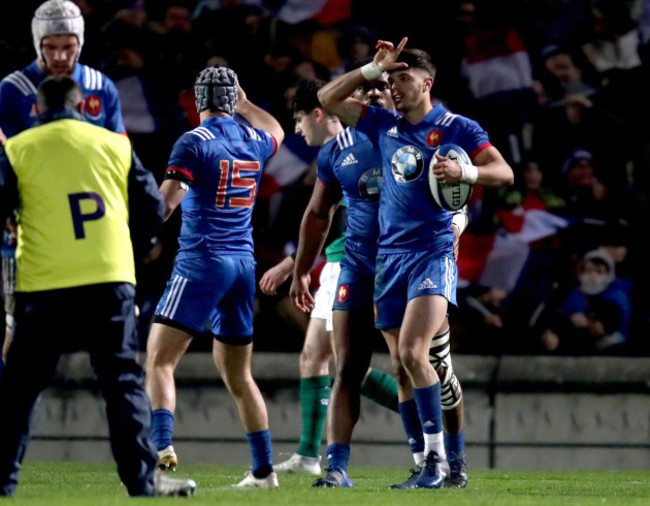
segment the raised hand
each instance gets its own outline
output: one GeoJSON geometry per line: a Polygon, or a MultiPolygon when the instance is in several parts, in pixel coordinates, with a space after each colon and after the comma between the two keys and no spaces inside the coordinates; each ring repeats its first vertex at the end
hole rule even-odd
{"type": "Polygon", "coordinates": [[[376,45],[377,52],[374,57],[374,61],[382,71],[388,72],[402,68],[408,68],[408,64],[401,62],[397,62],[399,55],[405,46],[409,38],[404,37],[396,47],[389,41],[379,40],[376,45]]]}

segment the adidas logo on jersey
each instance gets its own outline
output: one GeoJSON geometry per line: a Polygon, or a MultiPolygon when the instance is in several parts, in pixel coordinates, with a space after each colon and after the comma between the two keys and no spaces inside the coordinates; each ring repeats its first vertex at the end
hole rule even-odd
{"type": "Polygon", "coordinates": [[[387,131],[386,135],[389,136],[394,137],[398,137],[397,126],[393,126],[387,131]]]}
{"type": "Polygon", "coordinates": [[[351,153],[346,156],[341,165],[341,166],[345,166],[358,163],[358,160],[354,157],[355,156],[351,153]]]}
{"type": "Polygon", "coordinates": [[[433,289],[437,288],[437,284],[436,286],[428,277],[419,285],[418,290],[433,289]]]}

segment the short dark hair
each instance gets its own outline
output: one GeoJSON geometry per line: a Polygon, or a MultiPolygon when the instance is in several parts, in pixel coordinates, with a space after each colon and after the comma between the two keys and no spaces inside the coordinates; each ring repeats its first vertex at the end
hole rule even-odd
{"type": "Polygon", "coordinates": [[[82,101],[82,91],[78,82],[70,77],[64,76],[48,76],[40,85],[38,89],[37,102],[38,110],[42,113],[49,109],[60,109],[65,107],[76,108],[82,101]]]}
{"type": "Polygon", "coordinates": [[[304,80],[299,83],[293,102],[293,112],[295,113],[299,111],[309,113],[318,108],[323,108],[318,98],[318,91],[325,85],[325,81],[315,80],[304,80]]]}
{"type": "Polygon", "coordinates": [[[397,61],[407,63],[409,68],[414,68],[423,70],[432,77],[435,77],[436,69],[433,63],[432,63],[430,55],[425,51],[420,49],[403,49],[399,55],[397,61]]]}

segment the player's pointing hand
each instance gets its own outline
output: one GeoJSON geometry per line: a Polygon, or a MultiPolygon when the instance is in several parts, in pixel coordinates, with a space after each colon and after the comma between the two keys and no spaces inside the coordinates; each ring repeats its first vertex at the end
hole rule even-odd
{"type": "Polygon", "coordinates": [[[394,47],[393,43],[389,41],[379,40],[376,46],[377,52],[374,57],[374,61],[382,71],[388,72],[402,68],[407,68],[408,64],[401,62],[397,62],[399,55],[405,46],[409,38],[405,37],[400,42],[397,47],[394,47]]]}

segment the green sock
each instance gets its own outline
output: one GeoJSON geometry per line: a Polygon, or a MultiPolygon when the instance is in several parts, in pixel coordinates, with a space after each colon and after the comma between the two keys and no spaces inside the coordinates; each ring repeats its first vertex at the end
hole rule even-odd
{"type": "Polygon", "coordinates": [[[300,396],[302,419],[302,432],[297,453],[303,456],[310,457],[318,457],[325,425],[331,387],[331,380],[329,375],[301,378],[300,383],[300,396]]]}
{"type": "Polygon", "coordinates": [[[361,388],[361,394],[379,404],[395,412],[399,413],[398,404],[397,382],[393,377],[381,371],[372,369],[363,382],[361,388]]]}

